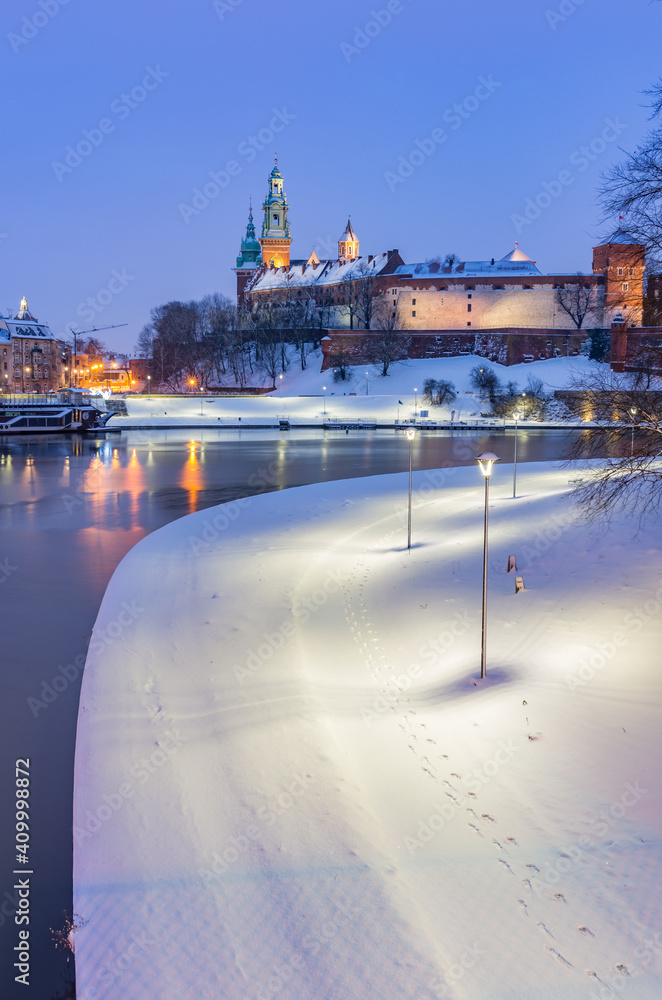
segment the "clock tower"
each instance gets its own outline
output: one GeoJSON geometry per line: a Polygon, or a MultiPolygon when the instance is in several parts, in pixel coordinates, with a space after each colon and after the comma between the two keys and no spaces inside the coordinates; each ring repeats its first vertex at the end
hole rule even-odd
{"type": "Polygon", "coordinates": [[[290,260],[290,246],[291,242],[289,223],[287,216],[288,210],[287,199],[285,195],[283,178],[278,168],[277,157],[275,157],[275,165],[269,177],[267,197],[263,203],[264,217],[260,242],[263,262],[269,266],[278,267],[289,266],[290,260]]]}

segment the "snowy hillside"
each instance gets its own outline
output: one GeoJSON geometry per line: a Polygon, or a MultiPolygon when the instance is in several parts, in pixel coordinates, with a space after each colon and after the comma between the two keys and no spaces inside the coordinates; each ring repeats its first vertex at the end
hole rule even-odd
{"type": "Polygon", "coordinates": [[[492,368],[504,384],[513,380],[523,392],[530,377],[541,379],[548,392],[569,386],[578,375],[594,370],[598,364],[585,358],[561,358],[507,367],[491,363],[477,356],[409,361],[392,365],[387,376],[380,376],[380,365],[350,368],[348,381],[333,383],[333,372],[320,372],[321,354],[310,356],[305,371],[293,362],[275,392],[263,396],[226,397],[203,394],[180,398],[138,395],[126,397],[127,416],[112,416],[112,427],[197,425],[204,426],[273,423],[282,417],[294,423],[319,423],[347,419],[392,423],[420,417],[421,410],[426,410],[429,419],[464,421],[480,418],[481,412],[489,412],[489,404],[470,391],[469,374],[478,365],[492,368]],[[423,384],[429,378],[450,380],[454,384],[459,397],[452,403],[442,406],[433,406],[422,400],[423,384]]]}
{"type": "Polygon", "coordinates": [[[75,770],[74,861],[78,995],[81,1000],[249,1000],[437,1000],[586,1000],[591,997],[659,998],[662,981],[659,808],[661,586],[659,530],[634,537],[632,524],[613,524],[609,535],[576,523],[567,499],[568,473],[530,464],[521,478],[522,498],[510,498],[511,467],[496,468],[491,493],[488,678],[479,680],[483,484],[475,468],[415,474],[412,552],[406,551],[406,476],[375,477],[267,494],[187,516],[144,539],[122,562],[108,587],[93,634],[82,685],[75,770]],[[527,589],[518,595],[505,565],[513,553],[527,589]]]}

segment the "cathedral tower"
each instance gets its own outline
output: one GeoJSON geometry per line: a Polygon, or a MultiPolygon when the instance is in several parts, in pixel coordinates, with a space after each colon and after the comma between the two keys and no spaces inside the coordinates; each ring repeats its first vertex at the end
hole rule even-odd
{"type": "Polygon", "coordinates": [[[276,156],[274,167],[268,179],[268,191],[267,196],[263,204],[264,218],[260,242],[263,262],[274,267],[289,266],[290,260],[290,246],[291,242],[289,223],[287,216],[288,210],[287,199],[284,192],[283,177],[279,170],[276,156]]]}
{"type": "Polygon", "coordinates": [[[255,272],[262,262],[260,243],[256,237],[251,204],[249,208],[249,214],[245,237],[241,242],[240,254],[237,256],[235,272],[237,276],[237,297],[239,306],[243,303],[245,289],[250,279],[254,276],[255,272]]]}
{"type": "Polygon", "coordinates": [[[338,243],[338,254],[339,260],[351,260],[359,257],[359,241],[351,225],[351,220],[349,219],[345,230],[341,236],[338,243]]]}

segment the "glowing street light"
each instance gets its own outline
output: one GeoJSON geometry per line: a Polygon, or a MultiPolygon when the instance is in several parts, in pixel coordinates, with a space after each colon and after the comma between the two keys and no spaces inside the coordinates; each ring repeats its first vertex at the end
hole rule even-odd
{"type": "Polygon", "coordinates": [[[638,411],[636,407],[632,406],[629,411],[632,419],[631,434],[631,460],[634,456],[634,439],[635,421],[636,415],[638,411]]]}
{"type": "Polygon", "coordinates": [[[477,457],[476,461],[485,480],[484,540],[483,555],[483,581],[482,604],[481,647],[481,678],[486,677],[486,648],[487,614],[487,577],[488,555],[488,514],[489,480],[495,463],[501,459],[493,453],[487,452],[477,457]]]}
{"type": "Polygon", "coordinates": [[[409,477],[408,500],[408,552],[411,548],[411,521],[412,499],[412,448],[416,433],[416,430],[413,426],[407,429],[406,433],[409,443],[409,477]]]}
{"type": "Polygon", "coordinates": [[[516,488],[517,466],[517,454],[518,432],[518,421],[523,415],[517,410],[512,413],[515,423],[514,459],[513,472],[513,498],[516,498],[516,488]]]}
{"type": "Polygon", "coordinates": [[[415,420],[417,416],[417,387],[414,387],[415,405],[415,420]]]}
{"type": "Polygon", "coordinates": [[[324,415],[326,414],[325,401],[326,386],[323,386],[323,394],[324,392],[323,401],[323,411],[324,415]]]}
{"type": "Polygon", "coordinates": [[[366,370],[365,374],[366,380],[366,395],[370,394],[369,393],[369,389],[368,378],[369,374],[366,370]]]}

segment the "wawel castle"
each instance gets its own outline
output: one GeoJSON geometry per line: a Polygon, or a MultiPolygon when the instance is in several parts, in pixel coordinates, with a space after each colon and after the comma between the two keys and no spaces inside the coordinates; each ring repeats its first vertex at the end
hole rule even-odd
{"type": "Polygon", "coordinates": [[[292,259],[289,208],[282,174],[276,162],[268,179],[261,233],[257,239],[252,209],[235,268],[238,303],[252,308],[269,301],[275,303],[296,297],[308,297],[323,309],[332,342],[361,355],[369,337],[351,301],[361,283],[368,284],[380,307],[373,310],[369,328],[399,331],[410,338],[410,356],[435,356],[476,352],[505,363],[578,352],[589,328],[607,328],[620,313],[629,327],[641,327],[646,249],[614,236],[610,241],[594,248],[592,274],[544,274],[517,245],[504,256],[484,260],[405,262],[395,248],[373,255],[361,255],[359,237],[349,220],[338,242],[338,258],[323,260],[312,250],[305,259],[292,259]],[[578,329],[573,303],[589,303],[578,329]]]}

